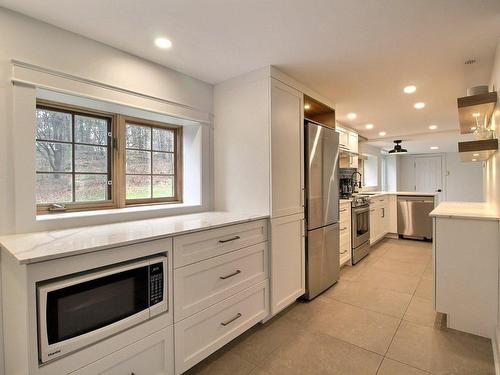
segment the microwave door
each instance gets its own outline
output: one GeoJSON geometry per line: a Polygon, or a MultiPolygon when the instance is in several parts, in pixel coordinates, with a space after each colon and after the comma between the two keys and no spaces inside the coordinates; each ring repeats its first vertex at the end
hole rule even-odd
{"type": "MultiPolygon", "coordinates": [[[[69,278],[44,285],[38,286],[38,320],[40,359],[42,363],[69,353],[147,320],[150,316],[149,303],[149,266],[151,262],[147,260],[69,278]]],[[[165,265],[166,271],[166,258],[162,257],[165,265]]]]}

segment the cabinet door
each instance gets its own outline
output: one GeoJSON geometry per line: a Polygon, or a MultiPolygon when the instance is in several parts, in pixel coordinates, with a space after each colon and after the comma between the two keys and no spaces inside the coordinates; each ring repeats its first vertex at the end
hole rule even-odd
{"type": "Polygon", "coordinates": [[[339,146],[340,146],[347,149],[349,148],[349,136],[347,131],[337,126],[336,129],[336,130],[339,134],[339,146]]]}
{"type": "Polygon", "coordinates": [[[271,313],[274,315],[294,302],[300,296],[304,294],[305,290],[305,267],[304,216],[301,214],[271,220],[271,313]]]}
{"type": "Polygon", "coordinates": [[[357,134],[353,132],[349,132],[349,150],[355,153],[358,153],[358,134],[357,134]]]}
{"type": "Polygon", "coordinates": [[[303,94],[296,90],[272,78],[271,83],[271,150],[272,168],[271,172],[272,192],[272,217],[278,217],[295,214],[303,213],[304,194],[303,163],[303,94]]]}
{"type": "Polygon", "coordinates": [[[84,367],[72,373],[74,375],[120,375],[124,374],[151,375],[173,375],[174,371],[174,365],[173,326],[169,326],[135,343],[115,352],[84,367]]]}

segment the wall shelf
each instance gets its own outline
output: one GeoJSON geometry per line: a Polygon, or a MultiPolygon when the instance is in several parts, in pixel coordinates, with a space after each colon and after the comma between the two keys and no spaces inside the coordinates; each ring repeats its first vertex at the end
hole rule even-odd
{"type": "Polygon", "coordinates": [[[460,157],[463,162],[486,161],[491,156],[498,150],[498,139],[488,139],[486,140],[479,140],[475,141],[459,142],[458,146],[460,157]]]}
{"type": "Polygon", "coordinates": [[[457,99],[459,117],[460,131],[461,134],[466,134],[474,132],[478,125],[482,125],[487,126],[489,123],[497,101],[497,92],[491,92],[483,94],[468,96],[457,99]]]}

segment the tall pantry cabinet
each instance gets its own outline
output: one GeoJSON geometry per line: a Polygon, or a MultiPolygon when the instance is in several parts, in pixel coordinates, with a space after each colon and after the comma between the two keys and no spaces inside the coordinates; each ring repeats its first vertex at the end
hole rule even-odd
{"type": "Polygon", "coordinates": [[[270,216],[271,248],[269,252],[271,274],[270,297],[271,314],[274,315],[292,303],[305,292],[304,192],[303,113],[303,95],[301,91],[273,77],[273,68],[268,67],[216,85],[214,91],[214,209],[241,212],[270,216]]]}

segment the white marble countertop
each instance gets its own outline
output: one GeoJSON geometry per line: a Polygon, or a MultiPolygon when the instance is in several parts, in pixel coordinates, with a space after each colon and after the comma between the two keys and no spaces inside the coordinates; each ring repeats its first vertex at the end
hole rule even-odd
{"type": "Polygon", "coordinates": [[[11,254],[22,264],[33,263],[70,256],[151,240],[189,233],[218,227],[261,219],[269,217],[225,212],[205,212],[201,213],[175,216],[102,225],[50,231],[11,235],[0,237],[0,246],[11,254]]]}
{"type": "Polygon", "coordinates": [[[362,192],[359,194],[367,194],[372,196],[391,195],[414,196],[435,196],[439,193],[417,192],[406,192],[402,191],[392,192],[387,192],[379,191],[377,192],[362,192]]]}
{"type": "Polygon", "coordinates": [[[498,214],[491,206],[483,202],[443,202],[438,205],[430,214],[431,217],[449,218],[476,219],[485,220],[499,220],[498,214]]]}

